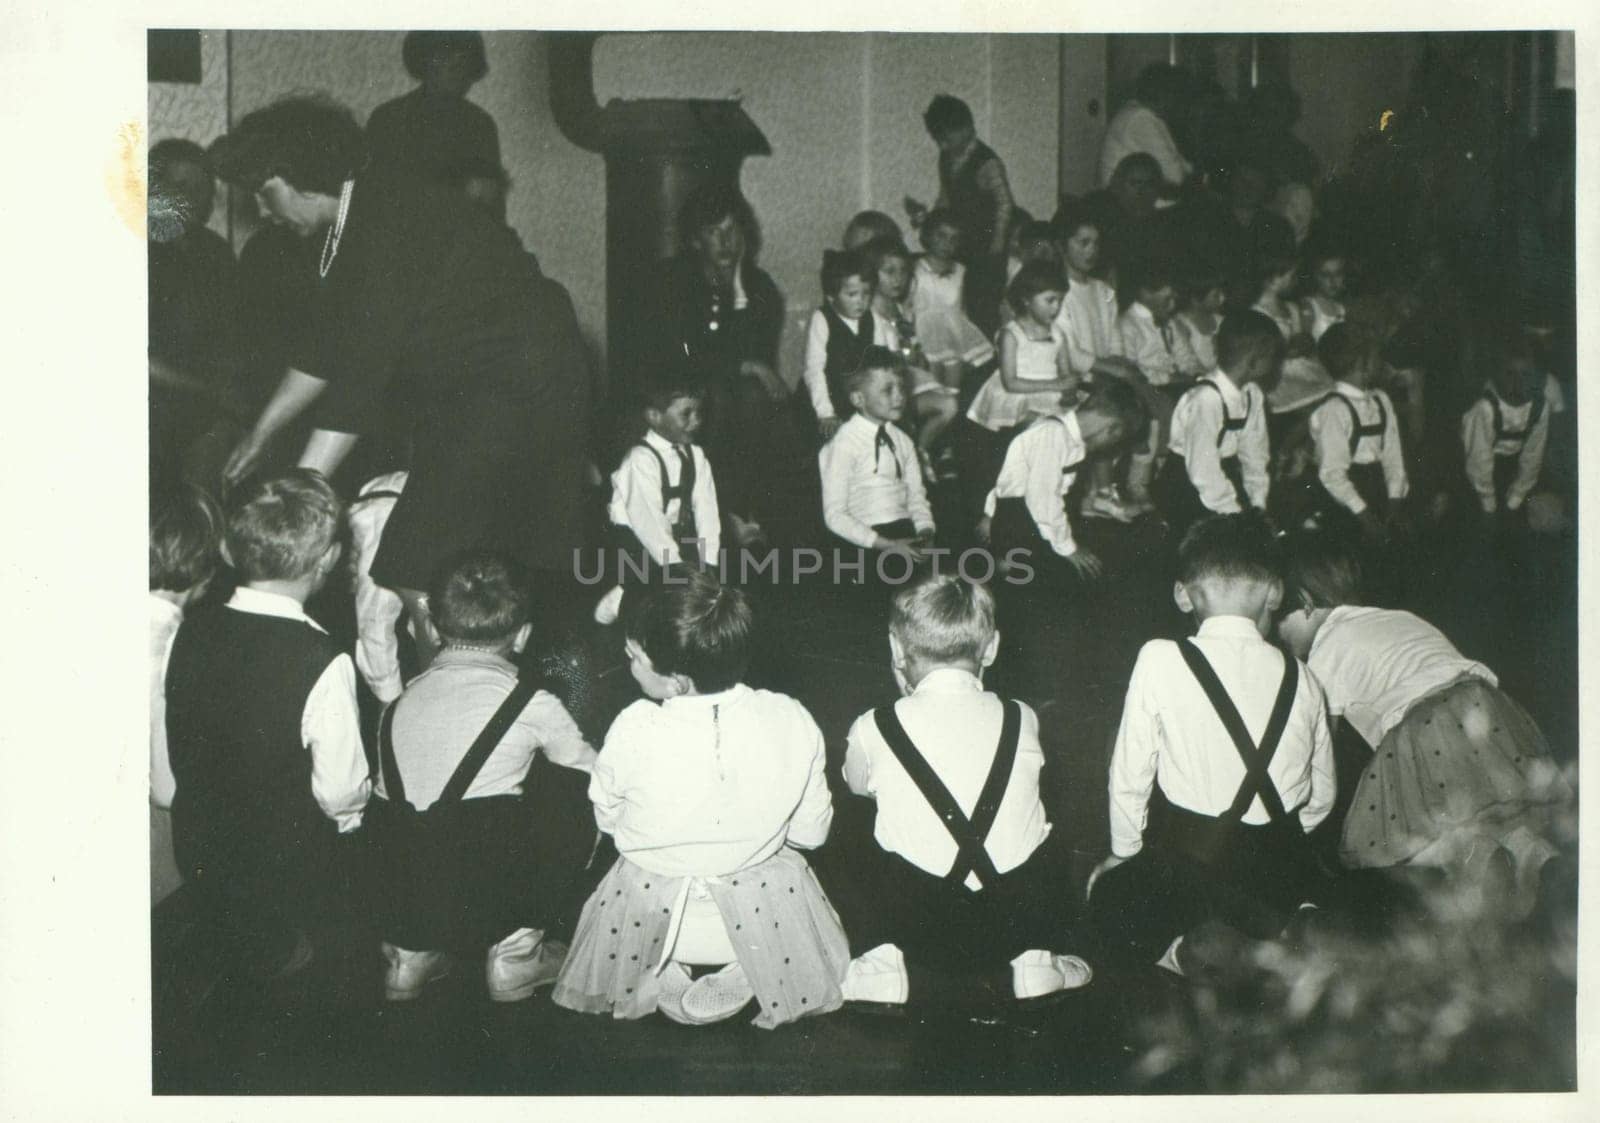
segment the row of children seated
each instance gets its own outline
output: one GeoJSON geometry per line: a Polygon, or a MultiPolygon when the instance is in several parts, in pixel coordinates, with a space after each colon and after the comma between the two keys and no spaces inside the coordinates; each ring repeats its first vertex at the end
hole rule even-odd
{"type": "Polygon", "coordinates": [[[886,700],[851,726],[843,759],[843,786],[876,802],[875,851],[827,849],[833,810],[824,737],[800,700],[743,683],[758,622],[747,595],[695,566],[626,598],[621,621],[628,667],[643,696],[615,717],[597,752],[553,693],[518,675],[512,656],[529,640],[528,591],[512,560],[472,551],[444,565],[429,592],[429,623],[440,653],[383,712],[374,769],[361,748],[353,665],[303,609],[338,567],[343,508],[325,480],[303,470],[242,488],[223,517],[198,493],[156,511],[151,543],[153,615],[152,776],[166,775],[178,869],[230,930],[256,937],[262,974],[293,975],[308,963],[318,922],[353,915],[380,928],[388,998],[415,999],[463,953],[482,954],[488,996],[509,1003],[550,985],[557,1005],[626,1019],[658,1012],[689,1025],[720,1021],[757,1002],[755,1024],[769,1028],[855,1002],[894,1006],[969,990],[1026,1002],[1086,985],[1097,961],[1189,969],[1182,938],[1208,920],[1266,939],[1280,935],[1299,911],[1328,899],[1328,875],[1303,844],[1336,803],[1328,720],[1341,714],[1375,751],[1345,818],[1338,854],[1346,867],[1435,866],[1465,885],[1501,878],[1524,904],[1553,848],[1547,819],[1572,795],[1531,719],[1437,631],[1411,614],[1359,606],[1349,552],[1326,536],[1303,539],[1288,556],[1258,516],[1205,517],[1187,533],[1179,553],[1178,607],[1199,621],[1193,640],[1148,642],[1135,665],[1108,776],[1111,842],[1080,909],[1038,782],[1046,763],[1037,713],[984,687],[1001,642],[990,591],[955,574],[925,576],[896,592],[887,631],[899,701],[886,700]],[[240,581],[229,601],[185,612],[224,555],[240,581]],[[591,860],[598,828],[618,853],[607,870],[591,860]]]}

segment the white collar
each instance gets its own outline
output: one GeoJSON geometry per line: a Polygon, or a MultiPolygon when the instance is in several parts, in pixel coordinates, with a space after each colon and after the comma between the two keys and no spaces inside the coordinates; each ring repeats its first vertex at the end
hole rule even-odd
{"type": "Polygon", "coordinates": [[[281,594],[271,593],[241,585],[236,588],[226,607],[248,613],[292,620],[305,623],[326,635],[326,630],[304,613],[303,605],[292,598],[281,594]]]}
{"type": "Polygon", "coordinates": [[[1154,317],[1150,309],[1137,300],[1130,304],[1128,310],[1131,315],[1138,319],[1155,326],[1154,317]]]}
{"type": "Polygon", "coordinates": [[[1208,377],[1218,385],[1219,389],[1230,392],[1236,395],[1243,395],[1243,389],[1234,382],[1224,369],[1218,366],[1208,377]]]}
{"type": "Polygon", "coordinates": [[[982,692],[984,688],[980,679],[970,671],[957,667],[940,667],[926,673],[912,691],[913,694],[934,693],[982,692]]]}
{"type": "Polygon", "coordinates": [[[1201,623],[1197,632],[1197,636],[1239,638],[1248,638],[1265,642],[1254,621],[1241,616],[1231,615],[1220,615],[1205,619],[1201,623]]]}
{"type": "Polygon", "coordinates": [[[1369,396],[1370,391],[1352,385],[1344,381],[1335,381],[1335,390],[1345,397],[1363,400],[1369,396]]]}
{"type": "Polygon", "coordinates": [[[168,621],[181,620],[184,615],[184,609],[179,605],[161,596],[156,591],[151,591],[148,596],[150,613],[152,617],[168,621]]]}
{"type": "Polygon", "coordinates": [[[868,417],[863,413],[856,411],[851,416],[844,426],[854,426],[870,439],[875,439],[876,432],[881,428],[887,429],[892,437],[897,430],[895,423],[891,421],[878,422],[868,417]]]}
{"type": "Polygon", "coordinates": [[[741,682],[735,685],[723,691],[706,694],[680,695],[665,700],[661,703],[663,707],[693,708],[726,704],[743,697],[751,689],[741,682]]]}
{"type": "MultiPolygon", "coordinates": [[[[659,451],[666,452],[676,452],[678,447],[665,439],[653,430],[646,428],[644,441],[659,451]]],[[[693,441],[686,443],[683,447],[687,449],[693,449],[693,441]]]]}

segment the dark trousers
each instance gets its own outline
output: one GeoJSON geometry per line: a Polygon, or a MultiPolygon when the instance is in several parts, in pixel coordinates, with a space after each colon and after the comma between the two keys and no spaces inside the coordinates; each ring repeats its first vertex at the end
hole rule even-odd
{"type": "Polygon", "coordinates": [[[367,811],[374,912],[385,939],[407,949],[477,951],[522,927],[541,928],[556,937],[569,936],[587,889],[582,877],[595,848],[596,830],[587,794],[588,774],[554,765],[540,758],[530,771],[524,795],[461,800],[420,817],[410,816],[375,798],[367,811]]]}
{"type": "Polygon", "coordinates": [[[919,974],[931,973],[938,977],[1003,975],[1009,988],[1009,961],[1026,950],[1072,951],[1077,910],[1068,867],[1066,846],[1051,836],[1020,866],[1002,876],[1000,883],[976,892],[927,873],[872,843],[854,846],[848,854],[819,856],[815,867],[848,932],[852,956],[884,943],[894,943],[904,953],[915,992],[919,974]]]}
{"type": "MultiPolygon", "coordinates": [[[[1190,477],[1185,462],[1181,456],[1172,453],[1161,467],[1152,486],[1152,497],[1164,520],[1175,536],[1180,538],[1193,523],[1212,513],[1205,505],[1190,477]]],[[[1242,473],[1236,456],[1221,460],[1222,470],[1233,485],[1242,509],[1248,510],[1251,505],[1243,486],[1242,473]]]]}
{"type": "Polygon", "coordinates": [[[1254,939],[1277,938],[1301,902],[1317,903],[1326,893],[1313,853],[1293,814],[1282,825],[1233,825],[1177,807],[1164,800],[1157,789],[1153,794],[1145,846],[1137,856],[1103,875],[1096,884],[1088,907],[1096,933],[1109,957],[1143,965],[1155,962],[1173,940],[1207,921],[1219,921],[1254,939]]]}

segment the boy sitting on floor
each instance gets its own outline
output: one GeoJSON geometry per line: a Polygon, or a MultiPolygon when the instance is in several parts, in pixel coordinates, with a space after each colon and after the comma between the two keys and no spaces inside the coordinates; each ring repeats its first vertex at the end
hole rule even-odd
{"type": "Polygon", "coordinates": [[[857,954],[842,985],[846,999],[893,1003],[952,996],[955,984],[1024,999],[1083,986],[1093,977],[1088,964],[1076,956],[1055,954],[1073,918],[1063,844],[1054,837],[1040,797],[1039,776],[1044,763],[1035,713],[1025,704],[984,691],[981,676],[998,652],[994,599],[986,588],[946,573],[924,578],[894,596],[889,632],[895,677],[905,698],[859,717],[850,730],[843,777],[852,791],[876,801],[876,849],[849,855],[849,867],[829,889],[857,954]]]}

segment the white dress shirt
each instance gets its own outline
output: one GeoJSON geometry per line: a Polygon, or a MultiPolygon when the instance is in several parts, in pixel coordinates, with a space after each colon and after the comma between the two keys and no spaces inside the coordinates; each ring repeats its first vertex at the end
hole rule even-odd
{"type": "Polygon", "coordinates": [[[1222,459],[1237,456],[1246,493],[1253,506],[1265,510],[1270,482],[1268,469],[1269,455],[1265,400],[1258,385],[1251,383],[1240,389],[1220,367],[1204,378],[1220,389],[1221,395],[1199,386],[1191,389],[1178,401],[1172,416],[1169,450],[1182,457],[1189,477],[1207,509],[1216,513],[1238,513],[1240,509],[1235,489],[1221,468],[1222,459]],[[1248,415],[1243,430],[1224,433],[1219,446],[1218,435],[1223,432],[1224,406],[1229,420],[1248,415]]]}
{"type": "Polygon", "coordinates": [[[165,678],[174,641],[184,615],[181,607],[151,591],[147,602],[149,625],[150,751],[149,798],[153,807],[170,810],[176,788],[169,758],[166,716],[165,678]]]}
{"type": "Polygon", "coordinates": [[[1389,499],[1404,499],[1409,488],[1395,407],[1385,392],[1378,389],[1365,390],[1343,381],[1335,382],[1335,391],[1353,406],[1363,426],[1376,425],[1381,417],[1387,419],[1381,436],[1362,437],[1351,454],[1353,423],[1350,409],[1341,401],[1329,398],[1311,414],[1308,425],[1317,452],[1319,481],[1334,499],[1358,516],[1368,507],[1348,475],[1351,465],[1381,464],[1389,499]]]}
{"type": "Polygon", "coordinates": [[[1497,678],[1486,666],[1463,656],[1437,628],[1409,612],[1357,606],[1334,607],[1317,633],[1308,655],[1308,664],[1323,686],[1331,714],[1343,716],[1375,750],[1415,703],[1462,676],[1473,676],[1497,686],[1497,678]]]}
{"type": "MultiPolygon", "coordinates": [[[[672,498],[663,510],[661,468],[664,463],[668,476],[667,487],[677,487],[682,468],[677,448],[652,430],[647,430],[642,441],[660,454],[660,460],[644,447],[631,447],[612,476],[612,494],[607,514],[613,524],[630,528],[656,563],[665,565],[681,561],[681,552],[672,530],[680,512],[681,499],[672,498]]],[[[702,561],[713,566],[720,552],[720,513],[711,467],[701,447],[693,444],[687,446],[695,466],[695,486],[691,500],[702,561]]]]}
{"type": "Polygon", "coordinates": [[[1091,278],[1082,282],[1075,280],[1070,282],[1056,320],[1066,339],[1069,368],[1080,376],[1088,375],[1097,359],[1108,356],[1122,356],[1124,352],[1121,334],[1118,328],[1118,306],[1114,290],[1102,280],[1091,278]]]}
{"type": "MultiPolygon", "coordinates": [[[[341,652],[329,663],[308,696],[301,717],[301,738],[312,759],[311,793],[326,816],[335,822],[341,834],[358,829],[371,791],[368,763],[362,744],[355,691],[355,672],[350,656],[341,652]]],[[[325,630],[304,613],[302,605],[290,597],[240,586],[227,604],[227,609],[302,622],[325,634],[325,630]]]]}
{"type": "Polygon", "coordinates": [[[1060,557],[1071,557],[1077,550],[1064,501],[1087,454],[1074,409],[1052,417],[1039,419],[1011,440],[995,485],[986,496],[984,512],[992,518],[998,499],[1022,498],[1041,534],[1060,557]]]}
{"type": "MultiPolygon", "coordinates": [[[[1154,640],[1143,645],[1133,671],[1112,756],[1109,784],[1112,853],[1128,858],[1142,849],[1152,785],[1158,781],[1169,803],[1205,816],[1220,816],[1230,808],[1245,777],[1245,765],[1210,701],[1173,640],[1154,640]]],[[[1309,833],[1328,815],[1336,791],[1332,747],[1322,688],[1302,665],[1288,723],[1267,772],[1287,811],[1299,807],[1300,826],[1309,833]]],[[[1286,657],[1262,637],[1252,620],[1220,615],[1204,620],[1193,640],[1230,696],[1252,738],[1259,744],[1274,705],[1286,657]]],[[[1257,826],[1271,820],[1258,794],[1242,819],[1257,826]]]]}
{"type": "Polygon", "coordinates": [[[1156,160],[1164,180],[1172,186],[1181,186],[1192,172],[1192,165],[1182,154],[1165,122],[1152,110],[1136,100],[1130,100],[1119,109],[1108,124],[1100,155],[1098,185],[1104,187],[1109,183],[1117,167],[1124,158],[1135,153],[1147,153],[1156,160]]]}
{"type": "Polygon", "coordinates": [[[819,451],[824,520],[828,530],[854,544],[871,549],[877,536],[872,527],[909,517],[919,533],[934,531],[932,512],[925,491],[919,458],[913,440],[891,422],[878,422],[856,412],[819,451]],[[892,444],[892,449],[881,449],[876,439],[881,428],[892,444]]]}
{"type": "Polygon", "coordinates": [[[1171,318],[1165,324],[1157,324],[1149,308],[1135,300],[1122,314],[1118,322],[1123,354],[1138,366],[1152,385],[1161,386],[1204,374],[1210,368],[1202,363],[1190,346],[1186,333],[1171,318]]]}
{"type": "Polygon", "coordinates": [[[1172,319],[1196,358],[1200,374],[1213,369],[1217,366],[1215,348],[1216,333],[1220,326],[1220,316],[1210,333],[1206,333],[1187,313],[1180,313],[1172,319]]]}
{"type": "Polygon", "coordinates": [[[1549,420],[1553,410],[1548,398],[1536,421],[1529,423],[1533,405],[1532,398],[1518,407],[1508,404],[1489,386],[1485,392],[1495,395],[1503,427],[1512,432],[1523,432],[1523,437],[1495,441],[1495,405],[1480,397],[1462,417],[1461,432],[1465,455],[1467,477],[1485,512],[1494,514],[1498,505],[1494,471],[1496,456],[1518,456],[1518,470],[1506,493],[1507,510],[1518,510],[1536,485],[1541,471],[1548,442],[1549,420]]]}
{"type": "MultiPolygon", "coordinates": [[[[895,712],[909,738],[969,818],[974,811],[990,769],[1003,722],[1003,702],[996,694],[985,692],[978,678],[962,668],[940,668],[925,675],[911,694],[895,703],[895,712]]],[[[883,740],[871,711],[851,725],[843,775],[852,792],[873,798],[877,804],[875,836],[879,845],[928,873],[942,877],[949,873],[959,850],[954,838],[883,740]]],[[[1027,861],[1051,830],[1039,793],[1039,776],[1044,763],[1037,716],[1026,704],[1020,703],[1021,719],[1017,757],[1010,780],[984,847],[1001,875],[1027,861]]],[[[970,890],[982,889],[980,878],[970,871],[963,882],[970,890]]]]}
{"type": "MultiPolygon", "coordinates": [[[[435,803],[469,748],[517,685],[518,671],[508,659],[493,653],[445,646],[426,670],[414,678],[394,707],[390,722],[396,761],[408,803],[422,811],[435,803]]],[[[553,763],[588,772],[595,755],[559,698],[541,689],[532,696],[463,794],[468,799],[522,794],[524,777],[540,751],[553,763]]],[[[389,795],[380,769],[376,790],[387,799],[389,795]]]]}
{"type": "Polygon", "coordinates": [[[394,591],[371,580],[370,569],[381,542],[384,527],[398,499],[390,494],[403,492],[410,473],[399,471],[378,476],[364,485],[348,510],[355,575],[354,600],[358,635],[354,654],[356,666],[377,699],[386,705],[398,697],[403,689],[396,626],[403,612],[403,601],[394,591]]]}
{"type": "Polygon", "coordinates": [[[806,709],[793,697],[740,685],[719,693],[676,697],[661,703],[640,699],[623,710],[613,723],[594,766],[589,790],[599,828],[613,836],[618,852],[643,868],[665,876],[712,877],[734,873],[765,861],[786,844],[807,850],[825,842],[833,817],[822,734],[806,709]]]}

